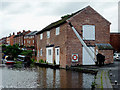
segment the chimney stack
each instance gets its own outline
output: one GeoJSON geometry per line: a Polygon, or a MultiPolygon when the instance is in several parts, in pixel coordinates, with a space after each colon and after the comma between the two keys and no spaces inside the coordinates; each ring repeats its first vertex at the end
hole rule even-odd
{"type": "Polygon", "coordinates": [[[20,31],[16,33],[18,34],[17,35],[21,33],[20,31]]]}
{"type": "Polygon", "coordinates": [[[23,30],[23,34],[25,31],[26,30],[23,30]]]}
{"type": "Polygon", "coordinates": [[[15,35],[14,31],[13,34],[14,35],[15,35]]]}

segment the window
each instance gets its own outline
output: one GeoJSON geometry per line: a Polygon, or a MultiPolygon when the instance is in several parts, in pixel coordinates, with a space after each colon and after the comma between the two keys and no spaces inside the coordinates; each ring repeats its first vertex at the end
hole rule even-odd
{"type": "Polygon", "coordinates": [[[42,56],[42,49],[40,49],[40,56],[42,56]]]}
{"type": "Polygon", "coordinates": [[[51,55],[51,49],[48,50],[48,55],[51,55]]]}
{"type": "Polygon", "coordinates": [[[93,25],[83,25],[82,30],[83,28],[83,40],[95,40],[95,26],[93,25]]]}
{"type": "Polygon", "coordinates": [[[60,27],[57,27],[56,30],[56,35],[59,35],[60,31],[60,27]]]}
{"type": "Polygon", "coordinates": [[[44,39],[43,38],[43,33],[41,33],[40,36],[40,40],[44,39]]]}
{"type": "Polygon", "coordinates": [[[57,49],[57,55],[59,55],[59,49],[57,49]]]}
{"type": "Polygon", "coordinates": [[[47,38],[50,38],[50,31],[47,31],[47,38]]]}

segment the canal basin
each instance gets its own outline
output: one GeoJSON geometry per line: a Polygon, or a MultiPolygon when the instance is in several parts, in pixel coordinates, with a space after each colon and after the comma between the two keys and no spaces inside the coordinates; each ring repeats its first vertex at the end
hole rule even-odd
{"type": "Polygon", "coordinates": [[[79,72],[67,70],[67,71],[63,69],[58,69],[44,68],[38,67],[26,68],[22,67],[24,68],[14,68],[10,66],[5,66],[7,67],[0,67],[0,73],[2,77],[2,82],[0,86],[0,87],[5,88],[91,88],[91,85],[94,80],[94,76],[96,75],[92,74],[91,74],[79,72]]]}

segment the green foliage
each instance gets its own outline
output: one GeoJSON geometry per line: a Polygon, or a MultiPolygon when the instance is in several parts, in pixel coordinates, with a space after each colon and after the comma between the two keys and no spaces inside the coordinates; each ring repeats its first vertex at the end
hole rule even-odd
{"type": "Polygon", "coordinates": [[[62,19],[70,16],[68,13],[67,15],[65,15],[61,17],[62,19]]]}
{"type": "Polygon", "coordinates": [[[3,52],[8,55],[10,55],[15,58],[20,54],[22,50],[20,50],[17,44],[16,44],[12,46],[10,45],[5,47],[4,45],[5,49],[6,48],[3,52]]]}
{"type": "Polygon", "coordinates": [[[16,61],[16,64],[22,64],[24,62],[20,61],[16,61]]]}
{"type": "Polygon", "coordinates": [[[93,90],[97,84],[94,82],[92,82],[92,86],[91,84],[92,90],[93,90]]]}
{"type": "Polygon", "coordinates": [[[45,63],[43,59],[41,59],[40,58],[39,63],[45,63]]]}
{"type": "Polygon", "coordinates": [[[31,50],[24,50],[19,54],[27,56],[32,57],[32,55],[33,51],[31,50]]]}
{"type": "Polygon", "coordinates": [[[35,47],[34,46],[30,46],[30,48],[34,49],[35,47]]]}
{"type": "Polygon", "coordinates": [[[2,48],[5,48],[7,46],[3,44],[2,43],[2,48]]]}
{"type": "Polygon", "coordinates": [[[37,60],[33,59],[31,59],[31,63],[36,63],[37,60]]]}

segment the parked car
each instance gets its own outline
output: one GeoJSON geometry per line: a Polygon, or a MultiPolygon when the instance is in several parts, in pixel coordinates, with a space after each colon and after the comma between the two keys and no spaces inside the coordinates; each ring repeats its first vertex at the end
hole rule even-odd
{"type": "Polygon", "coordinates": [[[114,53],[113,59],[116,60],[120,60],[120,53],[114,53]]]}

